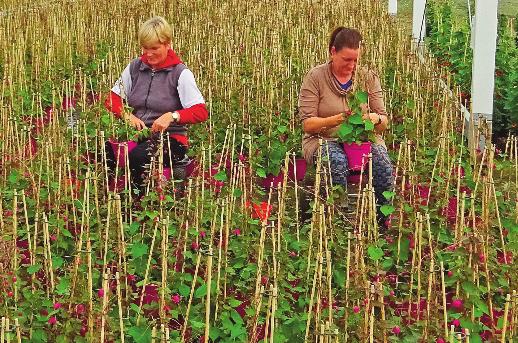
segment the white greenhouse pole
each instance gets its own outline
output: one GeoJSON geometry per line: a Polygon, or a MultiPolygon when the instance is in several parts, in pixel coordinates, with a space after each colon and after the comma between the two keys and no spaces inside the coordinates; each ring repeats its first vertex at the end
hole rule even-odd
{"type": "Polygon", "coordinates": [[[396,0],[389,0],[388,3],[388,13],[391,15],[397,15],[398,7],[398,1],[396,0]]]}
{"type": "Polygon", "coordinates": [[[423,42],[425,34],[426,28],[425,14],[426,0],[413,0],[413,22],[412,35],[414,40],[419,43],[423,42]]]}
{"type": "MultiPolygon", "coordinates": [[[[472,29],[473,41],[472,92],[472,100],[473,124],[475,129],[480,124],[478,119],[485,119],[489,127],[489,132],[491,135],[491,129],[493,113],[494,85],[495,63],[498,18],[497,16],[498,0],[477,0],[475,6],[475,16],[472,29]]],[[[483,137],[487,140],[491,137],[483,137]]]]}

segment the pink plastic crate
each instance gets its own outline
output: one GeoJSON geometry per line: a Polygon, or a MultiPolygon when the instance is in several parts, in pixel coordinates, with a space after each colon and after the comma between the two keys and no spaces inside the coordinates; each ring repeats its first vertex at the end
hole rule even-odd
{"type": "Polygon", "coordinates": [[[285,173],[281,172],[276,176],[270,174],[260,180],[260,184],[262,188],[268,189],[271,187],[276,188],[282,186],[284,179],[284,174],[285,173]]]}
{"type": "Polygon", "coordinates": [[[119,167],[124,166],[126,162],[126,149],[125,147],[127,146],[128,153],[130,152],[138,145],[137,142],[131,141],[124,142],[120,142],[110,141],[111,146],[116,158],[119,167]]]}
{"type": "Polygon", "coordinates": [[[288,166],[288,175],[289,179],[293,181],[296,179],[297,181],[301,181],[304,179],[306,172],[307,168],[307,164],[305,159],[301,158],[296,158],[294,163],[290,159],[290,162],[288,166]]]}

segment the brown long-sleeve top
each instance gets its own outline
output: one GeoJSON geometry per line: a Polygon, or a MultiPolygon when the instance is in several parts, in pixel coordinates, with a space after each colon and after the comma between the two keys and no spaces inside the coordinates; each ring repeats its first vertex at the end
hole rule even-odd
{"type": "MultiPolygon", "coordinates": [[[[299,115],[301,122],[311,117],[330,117],[349,110],[347,102],[347,93],[354,87],[351,87],[347,90],[343,90],[331,71],[331,63],[330,62],[316,66],[308,72],[303,81],[300,92],[298,104],[299,110],[299,115]]],[[[368,93],[368,111],[377,113],[381,115],[387,115],[383,98],[383,92],[378,75],[371,70],[363,69],[359,69],[356,73],[360,73],[358,79],[361,85],[356,89],[362,89],[368,93]]],[[[336,131],[336,127],[335,130],[328,130],[316,135],[305,133],[303,137],[302,145],[304,158],[310,163],[313,163],[313,158],[319,146],[319,139],[328,140],[336,140],[332,133],[336,131]]],[[[377,144],[384,144],[382,137],[377,135],[377,144]]]]}

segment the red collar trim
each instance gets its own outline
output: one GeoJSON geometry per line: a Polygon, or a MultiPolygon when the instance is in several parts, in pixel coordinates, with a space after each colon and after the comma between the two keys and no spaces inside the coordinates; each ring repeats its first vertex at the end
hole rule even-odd
{"type": "MultiPolygon", "coordinates": [[[[183,63],[182,61],[175,52],[171,49],[169,49],[168,52],[167,56],[164,62],[154,68],[155,70],[157,69],[161,69],[166,68],[177,65],[183,63]]],[[[142,62],[148,64],[147,58],[148,57],[143,54],[140,58],[141,58],[142,62]]]]}

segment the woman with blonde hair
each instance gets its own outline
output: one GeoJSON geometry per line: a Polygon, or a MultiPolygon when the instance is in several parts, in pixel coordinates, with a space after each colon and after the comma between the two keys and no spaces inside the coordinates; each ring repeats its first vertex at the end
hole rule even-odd
{"type": "MultiPolygon", "coordinates": [[[[177,163],[184,159],[188,144],[187,133],[187,125],[203,122],[208,118],[208,112],[206,108],[204,99],[197,85],[193,74],[183,63],[171,47],[172,29],[165,19],[157,16],[148,20],[141,25],[138,32],[138,38],[143,54],[129,63],[124,70],[112,89],[110,96],[105,103],[106,107],[119,117],[128,120],[138,131],[149,127],[153,133],[150,139],[142,139],[138,144],[129,154],[129,165],[132,177],[132,187],[142,190],[143,184],[143,174],[147,169],[153,155],[157,153],[159,136],[164,135],[164,142],[170,144],[164,144],[164,167],[170,167],[169,162],[177,163]],[[126,113],[123,109],[123,101],[132,108],[131,113],[126,113]]],[[[115,158],[112,149],[107,147],[108,163],[114,168],[115,158]]]]}

